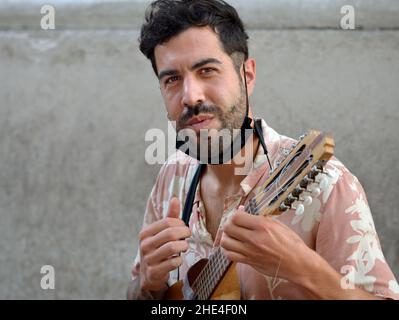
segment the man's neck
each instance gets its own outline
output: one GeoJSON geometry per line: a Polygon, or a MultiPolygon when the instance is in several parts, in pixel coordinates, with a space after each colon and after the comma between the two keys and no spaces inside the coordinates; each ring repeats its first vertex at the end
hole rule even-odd
{"type": "Polygon", "coordinates": [[[204,175],[208,179],[209,179],[221,195],[230,195],[234,194],[238,191],[240,183],[246,176],[244,168],[251,168],[259,146],[259,139],[254,133],[248,140],[244,148],[231,160],[229,164],[213,165],[207,165],[204,175]]]}

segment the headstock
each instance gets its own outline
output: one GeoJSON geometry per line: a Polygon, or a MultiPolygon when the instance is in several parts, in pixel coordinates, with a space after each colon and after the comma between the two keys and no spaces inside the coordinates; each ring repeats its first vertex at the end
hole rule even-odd
{"type": "Polygon", "coordinates": [[[323,174],[323,168],[327,161],[333,156],[334,150],[334,139],[328,134],[312,130],[307,134],[301,137],[287,156],[270,175],[261,188],[261,192],[251,199],[248,205],[248,212],[259,215],[277,215],[289,209],[294,208],[293,205],[295,203],[296,214],[302,214],[304,210],[304,205],[309,205],[312,201],[312,196],[317,196],[320,192],[319,183],[326,183],[315,178],[320,174],[323,174]],[[304,196],[305,192],[309,194],[304,196]]]}

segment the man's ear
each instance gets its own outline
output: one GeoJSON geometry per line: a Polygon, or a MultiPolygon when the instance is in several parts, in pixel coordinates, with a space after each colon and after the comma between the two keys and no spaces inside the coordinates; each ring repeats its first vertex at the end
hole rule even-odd
{"type": "MultiPolygon", "coordinates": [[[[256,63],[255,59],[251,58],[249,58],[244,62],[245,66],[245,72],[247,84],[248,91],[248,95],[251,96],[254,90],[256,79],[256,63]]],[[[244,72],[243,69],[242,72],[244,72]]]]}

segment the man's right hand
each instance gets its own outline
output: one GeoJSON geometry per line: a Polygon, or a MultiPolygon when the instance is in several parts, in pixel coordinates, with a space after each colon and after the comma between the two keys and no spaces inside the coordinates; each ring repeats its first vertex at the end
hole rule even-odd
{"type": "Polygon", "coordinates": [[[141,260],[140,273],[140,286],[142,290],[157,291],[166,289],[170,271],[174,270],[182,264],[182,259],[180,253],[188,250],[188,243],[185,239],[191,235],[190,230],[179,217],[180,213],[180,204],[178,199],[173,197],[170,202],[167,217],[161,220],[155,222],[142,229],[139,235],[140,243],[141,260]]]}

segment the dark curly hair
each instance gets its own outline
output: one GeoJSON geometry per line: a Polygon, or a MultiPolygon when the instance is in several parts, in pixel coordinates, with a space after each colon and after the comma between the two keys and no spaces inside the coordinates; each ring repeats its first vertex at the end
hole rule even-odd
{"type": "Polygon", "coordinates": [[[242,22],[236,11],[233,7],[222,0],[158,0],[151,3],[146,11],[145,18],[145,22],[142,26],[139,40],[140,44],[140,51],[151,61],[154,72],[158,76],[154,53],[154,48],[158,45],[166,42],[173,37],[193,26],[210,26],[217,34],[223,46],[225,52],[232,57],[234,64],[237,68],[238,61],[232,55],[239,52],[241,57],[240,61],[248,59],[248,36],[245,30],[242,22]]]}

